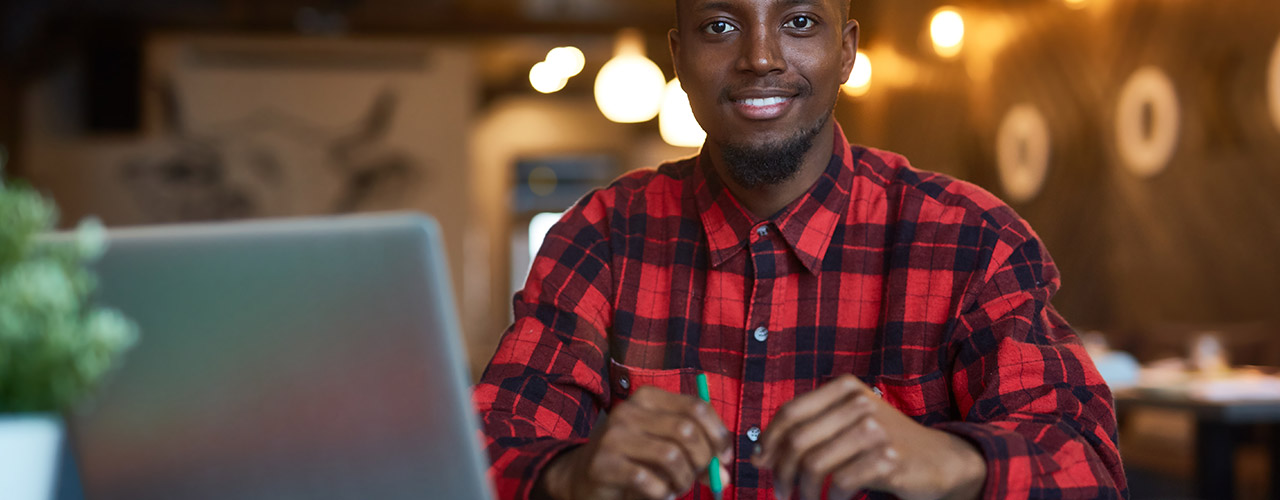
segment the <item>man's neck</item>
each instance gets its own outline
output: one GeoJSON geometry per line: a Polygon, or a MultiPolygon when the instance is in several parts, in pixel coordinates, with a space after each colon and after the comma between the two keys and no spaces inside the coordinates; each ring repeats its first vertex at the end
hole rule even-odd
{"type": "Polygon", "coordinates": [[[825,170],[830,160],[834,139],[835,126],[832,118],[813,139],[810,149],[805,152],[800,165],[795,175],[784,181],[776,184],[768,184],[749,189],[738,184],[728,172],[724,159],[718,148],[709,143],[711,163],[734,197],[748,210],[761,219],[768,219],[805,193],[817,180],[825,170]]]}

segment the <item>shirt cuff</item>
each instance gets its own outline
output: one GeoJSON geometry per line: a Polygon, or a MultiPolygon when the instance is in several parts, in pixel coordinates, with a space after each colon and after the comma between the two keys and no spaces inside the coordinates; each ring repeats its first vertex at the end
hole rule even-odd
{"type": "Polygon", "coordinates": [[[516,450],[508,450],[516,455],[502,468],[505,472],[495,471],[494,480],[498,498],[515,498],[525,500],[531,500],[534,486],[552,459],[587,442],[587,438],[565,439],[542,439],[521,446],[516,450]]]}
{"type": "Polygon", "coordinates": [[[987,476],[979,498],[988,499],[1030,498],[1034,477],[1046,478],[1058,471],[1059,466],[1046,451],[1023,435],[1011,430],[1001,428],[993,425],[967,422],[944,422],[933,427],[958,436],[976,446],[987,463],[987,476]]]}

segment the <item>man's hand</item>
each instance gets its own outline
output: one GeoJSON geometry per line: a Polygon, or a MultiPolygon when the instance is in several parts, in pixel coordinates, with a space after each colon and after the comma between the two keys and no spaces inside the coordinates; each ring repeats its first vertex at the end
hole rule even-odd
{"type": "Polygon", "coordinates": [[[977,498],[986,479],[986,463],[976,448],[961,438],[920,425],[882,400],[855,376],[845,375],[784,405],[777,413],[762,437],[760,451],[752,460],[757,467],[774,470],[775,491],[779,498],[789,498],[797,483],[801,499],[819,499],[825,479],[831,479],[830,499],[847,499],[862,488],[890,492],[904,499],[977,498]]]}
{"type": "Polygon", "coordinates": [[[718,456],[723,464],[732,459],[732,438],[722,422],[709,405],[691,396],[674,394],[650,387],[641,387],[627,400],[616,405],[605,421],[594,430],[587,444],[558,456],[548,464],[539,483],[547,495],[558,500],[628,499],[633,498],[660,500],[687,492],[705,471],[713,456],[718,456]]]}

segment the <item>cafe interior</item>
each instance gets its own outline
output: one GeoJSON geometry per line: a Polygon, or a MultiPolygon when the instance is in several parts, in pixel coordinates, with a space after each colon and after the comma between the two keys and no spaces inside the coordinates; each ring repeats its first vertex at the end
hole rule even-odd
{"type": "MultiPolygon", "coordinates": [[[[28,185],[56,205],[58,230],[107,229],[405,211],[427,214],[438,224],[469,375],[476,381],[512,318],[512,302],[549,227],[580,197],[628,172],[696,155],[704,138],[674,71],[666,37],[675,17],[672,0],[18,0],[0,3],[0,166],[5,186],[28,185]]],[[[1062,286],[1052,303],[1077,332],[1116,397],[1120,450],[1133,499],[1280,498],[1280,1],[1261,0],[852,0],[849,14],[861,24],[857,59],[834,114],[850,142],[902,153],[915,167],[967,180],[1001,197],[1034,227],[1061,271],[1062,286]]]]}

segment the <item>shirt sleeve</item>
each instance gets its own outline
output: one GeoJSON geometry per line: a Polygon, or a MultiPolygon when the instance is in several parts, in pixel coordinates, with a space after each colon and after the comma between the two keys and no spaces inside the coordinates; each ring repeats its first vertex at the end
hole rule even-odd
{"type": "Polygon", "coordinates": [[[977,446],[987,460],[988,474],[982,498],[1128,498],[1127,486],[1117,446],[1117,427],[1112,395],[1073,331],[1049,303],[1059,284],[1058,271],[1039,240],[1033,234],[1014,246],[1001,241],[995,245],[989,267],[973,302],[956,323],[953,365],[951,384],[963,420],[938,424],[937,428],[962,436],[977,446]]]}
{"type": "Polygon", "coordinates": [[[594,191],[567,212],[550,231],[534,261],[524,288],[514,296],[514,323],[503,335],[495,354],[472,394],[482,423],[482,439],[491,462],[489,473],[499,499],[527,499],[544,466],[557,454],[585,442],[599,409],[608,406],[605,375],[606,332],[610,325],[612,279],[609,271],[610,253],[605,220],[609,211],[606,191],[594,191]]]}

